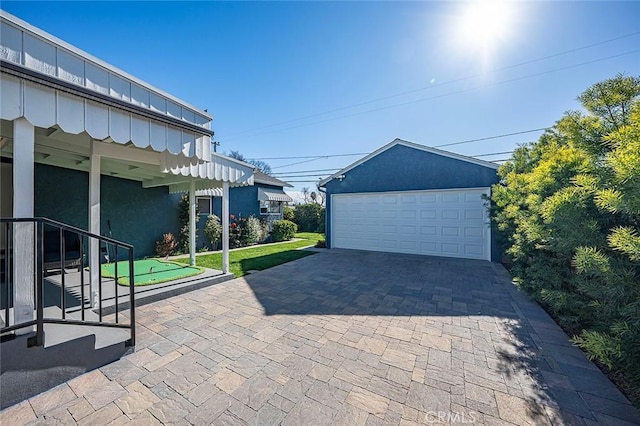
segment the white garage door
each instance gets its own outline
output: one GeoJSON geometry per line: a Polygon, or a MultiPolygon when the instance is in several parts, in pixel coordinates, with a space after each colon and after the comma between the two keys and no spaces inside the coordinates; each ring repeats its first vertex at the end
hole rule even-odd
{"type": "Polygon", "coordinates": [[[489,260],[491,256],[489,218],[482,195],[489,194],[489,188],[470,189],[344,194],[333,194],[331,200],[331,247],[402,253],[489,260]]]}

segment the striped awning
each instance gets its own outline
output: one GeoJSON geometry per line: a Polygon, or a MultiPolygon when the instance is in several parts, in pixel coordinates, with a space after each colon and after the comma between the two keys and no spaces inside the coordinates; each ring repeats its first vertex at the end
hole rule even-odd
{"type": "Polygon", "coordinates": [[[261,201],[272,201],[291,202],[294,200],[289,196],[281,189],[270,189],[266,190],[262,188],[258,188],[258,199],[261,201]]]}
{"type": "Polygon", "coordinates": [[[162,157],[161,166],[161,170],[165,173],[174,175],[177,180],[181,177],[187,178],[180,182],[176,182],[169,185],[169,191],[173,193],[180,192],[187,192],[189,189],[189,181],[193,178],[197,178],[196,187],[198,193],[195,195],[203,195],[199,191],[211,191],[211,193],[218,193],[218,189],[222,187],[222,182],[229,182],[231,187],[253,185],[254,181],[254,166],[248,164],[223,155],[218,153],[211,153],[211,161],[205,163],[193,158],[189,158],[182,156],[175,156],[167,155],[162,157]]]}

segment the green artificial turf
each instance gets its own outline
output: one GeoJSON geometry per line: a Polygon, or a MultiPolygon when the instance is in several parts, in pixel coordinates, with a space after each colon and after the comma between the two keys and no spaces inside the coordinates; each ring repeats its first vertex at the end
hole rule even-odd
{"type": "MultiPolygon", "coordinates": [[[[269,245],[257,245],[246,249],[230,251],[229,256],[229,269],[237,278],[246,275],[247,271],[256,270],[262,270],[314,254],[314,252],[297,250],[301,248],[315,245],[317,241],[324,239],[323,234],[313,233],[300,233],[295,235],[296,238],[301,238],[301,240],[269,245]]],[[[197,265],[218,270],[222,268],[222,253],[213,253],[215,254],[197,256],[196,261],[197,265]]],[[[176,261],[187,263],[189,259],[180,259],[176,261]]]]}
{"type": "MultiPolygon", "coordinates": [[[[179,263],[155,259],[134,260],[134,286],[143,286],[157,284],[189,277],[203,273],[204,269],[196,266],[194,267],[179,263]]],[[[120,261],[118,264],[118,284],[123,285],[129,285],[129,266],[128,261],[120,261]]],[[[115,278],[115,263],[102,264],[102,277],[115,278]]]]}

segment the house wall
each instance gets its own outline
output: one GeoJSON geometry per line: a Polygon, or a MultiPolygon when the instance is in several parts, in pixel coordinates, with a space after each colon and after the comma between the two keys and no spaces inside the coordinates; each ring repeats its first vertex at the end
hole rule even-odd
{"type": "MultiPolygon", "coordinates": [[[[103,175],[101,179],[101,226],[102,234],[133,245],[136,258],[155,255],[155,242],[161,238],[162,234],[170,232],[177,236],[179,231],[178,212],[179,194],[169,194],[168,187],[143,188],[141,182],[117,178],[103,175]],[[108,232],[107,221],[110,221],[112,236],[108,232]]],[[[35,215],[46,217],[88,230],[88,173],[40,164],[35,165],[35,215]]]]}
{"type": "MultiPolygon", "coordinates": [[[[282,214],[278,215],[261,215],[258,197],[258,188],[270,190],[281,190],[283,187],[261,184],[255,184],[252,186],[234,187],[229,189],[229,212],[236,217],[248,217],[252,215],[258,218],[268,219],[270,222],[274,220],[282,219],[282,214]]],[[[197,248],[199,249],[205,246],[211,249],[211,243],[205,236],[203,231],[208,215],[204,214],[200,214],[197,232],[197,248]]],[[[213,197],[212,202],[212,213],[221,218],[222,214],[222,197],[213,197]]]]}
{"type": "MultiPolygon", "coordinates": [[[[498,182],[497,170],[460,160],[431,153],[401,145],[396,145],[345,173],[345,178],[341,181],[337,179],[333,179],[326,184],[326,219],[327,231],[326,236],[327,246],[331,247],[330,235],[331,223],[331,195],[345,193],[376,192],[484,187],[489,187],[498,182]]],[[[501,257],[496,242],[496,232],[492,228],[492,260],[499,261],[501,257]]]]}

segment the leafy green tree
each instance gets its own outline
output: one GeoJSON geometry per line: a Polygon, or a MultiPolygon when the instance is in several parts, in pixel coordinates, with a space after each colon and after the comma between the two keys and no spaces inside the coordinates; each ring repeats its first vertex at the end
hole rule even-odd
{"type": "Polygon", "coordinates": [[[585,110],[568,112],[536,142],[517,148],[511,160],[499,168],[501,182],[493,187],[493,218],[504,237],[506,252],[513,262],[515,279],[552,313],[558,321],[573,337],[574,342],[590,356],[622,379],[638,404],[640,397],[640,77],[619,76],[593,85],[578,97],[585,110]]]}
{"type": "Polygon", "coordinates": [[[316,232],[325,233],[325,208],[319,204],[315,203],[307,203],[309,204],[296,205],[294,212],[294,221],[298,226],[298,230],[301,232],[316,232]]]}

